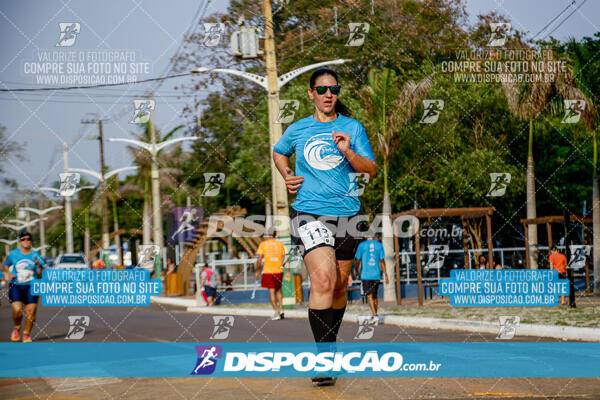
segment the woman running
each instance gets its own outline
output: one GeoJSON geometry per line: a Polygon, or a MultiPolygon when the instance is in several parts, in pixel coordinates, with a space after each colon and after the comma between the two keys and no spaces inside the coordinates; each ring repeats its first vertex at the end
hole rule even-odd
{"type": "MultiPolygon", "coordinates": [[[[319,69],[312,74],[309,84],[308,95],[315,105],[314,114],[298,121],[289,126],[274,147],[273,157],[275,165],[283,177],[290,193],[297,193],[296,201],[292,205],[291,233],[293,245],[297,247],[302,255],[310,277],[311,285],[309,301],[309,322],[320,351],[328,351],[326,343],[335,342],[347,303],[346,288],[359,237],[350,235],[357,228],[347,226],[349,220],[358,213],[361,204],[352,185],[356,180],[356,173],[367,173],[372,180],[376,170],[375,159],[366,133],[359,121],[349,118],[347,108],[337,99],[341,89],[336,72],[329,69],[319,69]],[[290,156],[296,154],[296,174],[290,169],[290,156]]],[[[312,381],[320,385],[332,385],[335,381],[333,377],[315,377],[312,381]]]]}

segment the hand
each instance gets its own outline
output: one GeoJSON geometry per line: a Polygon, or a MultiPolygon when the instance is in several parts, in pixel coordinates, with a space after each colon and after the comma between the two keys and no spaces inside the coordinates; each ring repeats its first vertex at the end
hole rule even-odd
{"type": "Polygon", "coordinates": [[[289,271],[285,273],[284,279],[285,281],[289,281],[291,279],[291,275],[290,275],[289,271]]]}
{"type": "Polygon", "coordinates": [[[9,282],[17,276],[15,275],[10,272],[5,272],[4,275],[4,279],[8,282],[9,282]]]}
{"type": "Polygon", "coordinates": [[[333,140],[340,151],[341,153],[345,155],[346,153],[350,148],[350,135],[347,134],[342,132],[336,132],[332,130],[332,136],[333,140]]]}
{"type": "Polygon", "coordinates": [[[295,176],[293,171],[288,167],[286,167],[285,172],[286,172],[286,176],[284,178],[286,186],[287,186],[288,192],[293,194],[297,193],[297,189],[301,186],[301,184],[304,180],[304,178],[295,176]]]}
{"type": "Polygon", "coordinates": [[[257,271],[255,274],[255,280],[258,280],[259,278],[259,274],[257,271]]]}
{"type": "Polygon", "coordinates": [[[387,275],[385,278],[385,284],[389,284],[389,279],[387,275]]]}

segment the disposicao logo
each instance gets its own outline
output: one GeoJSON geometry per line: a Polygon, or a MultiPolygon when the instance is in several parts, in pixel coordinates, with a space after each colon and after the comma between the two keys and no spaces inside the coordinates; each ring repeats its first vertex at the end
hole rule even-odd
{"type": "Polygon", "coordinates": [[[207,375],[212,374],[215,370],[217,363],[217,359],[220,359],[222,355],[222,347],[217,345],[213,346],[208,346],[205,345],[201,346],[195,346],[197,352],[198,358],[196,366],[190,375],[207,375]]]}
{"type": "Polygon", "coordinates": [[[282,367],[290,367],[299,372],[315,371],[320,372],[337,372],[344,370],[350,373],[370,371],[375,372],[392,372],[400,369],[404,360],[401,354],[394,352],[389,352],[379,355],[377,351],[368,351],[364,353],[360,352],[324,352],[320,353],[304,352],[295,354],[290,352],[261,352],[257,353],[229,352],[225,356],[224,372],[236,372],[240,371],[251,372],[259,372],[280,371],[282,367]]]}

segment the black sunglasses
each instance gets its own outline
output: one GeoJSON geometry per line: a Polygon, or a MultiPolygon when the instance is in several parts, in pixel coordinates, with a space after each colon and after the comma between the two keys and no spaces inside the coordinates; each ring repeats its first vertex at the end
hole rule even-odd
{"type": "Polygon", "coordinates": [[[20,239],[22,240],[20,241],[32,241],[32,238],[30,237],[25,237],[20,239]]]}
{"type": "Polygon", "coordinates": [[[322,95],[326,93],[328,88],[329,89],[332,95],[336,95],[340,94],[341,86],[337,85],[333,85],[331,86],[317,86],[313,87],[319,95],[322,95]]]}

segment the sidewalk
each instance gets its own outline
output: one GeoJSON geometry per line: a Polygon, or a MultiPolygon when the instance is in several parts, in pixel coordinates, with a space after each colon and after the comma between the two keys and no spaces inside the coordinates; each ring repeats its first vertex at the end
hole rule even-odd
{"type": "MultiPolygon", "coordinates": [[[[521,322],[518,328],[518,335],[557,338],[565,340],[600,341],[600,303],[600,299],[592,297],[578,299],[579,308],[571,309],[561,307],[552,309],[539,307],[528,308],[524,307],[491,308],[479,307],[451,307],[441,299],[429,300],[423,307],[417,307],[416,299],[403,299],[401,307],[391,303],[380,303],[381,313],[379,323],[398,326],[430,329],[451,330],[497,334],[500,328],[498,320],[498,315],[521,315],[521,322]],[[542,324],[530,316],[543,314],[574,315],[573,320],[582,324],[580,316],[592,321],[591,327],[581,326],[570,326],[561,320],[558,324],[542,324]]],[[[184,307],[189,312],[211,314],[242,315],[260,317],[272,317],[273,311],[269,304],[234,304],[209,307],[204,305],[197,306],[194,296],[180,297],[169,297],[155,296],[150,299],[153,303],[184,307]]],[[[371,315],[368,306],[356,303],[348,305],[343,321],[357,323],[358,316],[371,315]]],[[[308,318],[305,304],[296,304],[296,309],[285,310],[286,318],[308,318]]]]}

